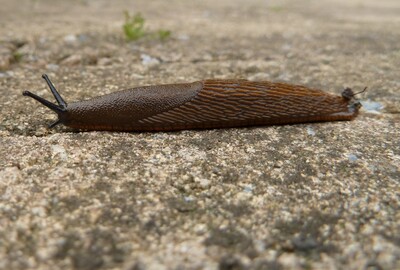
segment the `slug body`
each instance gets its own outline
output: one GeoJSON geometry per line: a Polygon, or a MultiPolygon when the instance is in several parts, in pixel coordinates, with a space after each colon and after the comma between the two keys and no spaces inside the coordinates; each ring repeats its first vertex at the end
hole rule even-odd
{"type": "Polygon", "coordinates": [[[63,100],[46,75],[43,75],[57,101],[58,105],[52,103],[28,91],[22,94],[31,97],[58,113],[58,119],[51,127],[61,123],[74,129],[91,130],[130,131],[167,131],[187,129],[204,129],[264,125],[285,124],[328,121],[351,120],[356,117],[361,106],[359,101],[355,100],[353,91],[348,87],[342,92],[342,96],[337,96],[302,86],[269,82],[255,82],[244,80],[208,80],[190,83],[162,85],[139,87],[68,104],[63,100]]]}

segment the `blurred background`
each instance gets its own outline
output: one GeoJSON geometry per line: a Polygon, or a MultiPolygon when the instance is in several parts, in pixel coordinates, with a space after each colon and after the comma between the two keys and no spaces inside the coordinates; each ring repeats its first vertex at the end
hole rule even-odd
{"type": "Polygon", "coordinates": [[[399,23],[400,11],[398,1],[392,0],[378,1],[312,1],[275,1],[271,0],[231,1],[115,1],[89,0],[57,1],[35,0],[12,1],[2,0],[0,17],[2,45],[0,67],[3,73],[14,68],[22,67],[40,72],[58,72],[73,68],[85,72],[87,68],[113,66],[109,73],[105,71],[107,77],[124,75],[121,79],[129,83],[140,80],[142,76],[163,81],[179,81],[189,79],[203,79],[207,77],[241,77],[259,80],[280,80],[333,89],[347,85],[357,88],[379,85],[394,73],[385,67],[392,61],[399,61],[398,36],[391,30],[399,23]],[[134,31],[143,32],[132,38],[122,28],[130,23],[134,31]],[[148,72],[149,66],[158,72],[148,72]],[[138,17],[142,20],[142,24],[135,21],[138,17]],[[375,78],[369,80],[371,73],[375,78]]]}
{"type": "Polygon", "coordinates": [[[400,269],[399,215],[400,133],[400,0],[192,0],[140,0],[136,1],[82,0],[0,0],[0,269],[303,269],[400,269]],[[236,78],[278,81],[305,85],[339,95],[345,86],[359,92],[367,85],[369,90],[358,96],[364,104],[360,114],[355,121],[217,130],[147,133],[75,132],[60,126],[50,130],[45,126],[57,117],[42,105],[20,95],[25,88],[50,100],[54,100],[41,78],[41,73],[47,73],[67,103],[141,85],[185,82],[213,78],[236,78]]]}

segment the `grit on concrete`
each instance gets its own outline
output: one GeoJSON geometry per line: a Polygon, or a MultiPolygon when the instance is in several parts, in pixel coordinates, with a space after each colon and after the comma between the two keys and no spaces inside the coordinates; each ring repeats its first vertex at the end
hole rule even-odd
{"type": "Polygon", "coordinates": [[[399,0],[363,1],[332,0],[286,1],[237,0],[207,1],[105,1],[2,0],[0,4],[0,112],[0,269],[396,269],[400,269],[400,6],[399,0]],[[61,126],[50,130],[45,127],[56,115],[20,93],[26,88],[53,101],[52,97],[40,76],[43,72],[48,74],[67,101],[75,101],[134,86],[191,81],[209,78],[238,78],[279,81],[301,84],[339,94],[346,85],[357,91],[368,85],[368,91],[360,95],[365,107],[355,121],[233,129],[148,133],[77,132],[61,126]],[[165,42],[151,36],[135,42],[125,42],[122,30],[124,10],[143,13],[148,31],[167,29],[173,33],[165,42]]]}

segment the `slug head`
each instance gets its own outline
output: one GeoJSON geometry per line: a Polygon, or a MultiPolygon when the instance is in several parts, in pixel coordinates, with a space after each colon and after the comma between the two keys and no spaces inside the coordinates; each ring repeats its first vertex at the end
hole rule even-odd
{"type": "Polygon", "coordinates": [[[67,113],[67,104],[63,99],[54,86],[46,74],[43,74],[42,77],[46,82],[50,89],[58,104],[58,105],[55,104],[45,99],[34,94],[29,91],[24,91],[23,94],[24,96],[28,96],[34,99],[39,102],[53,111],[58,114],[58,119],[53,123],[49,125],[49,129],[61,123],[64,123],[66,119],[67,113]]]}
{"type": "Polygon", "coordinates": [[[366,87],[361,91],[356,93],[355,94],[351,88],[345,88],[341,94],[344,99],[350,103],[349,107],[353,110],[356,111],[358,111],[361,107],[362,106],[360,101],[356,99],[355,100],[355,95],[360,94],[366,91],[367,87],[366,87]]]}

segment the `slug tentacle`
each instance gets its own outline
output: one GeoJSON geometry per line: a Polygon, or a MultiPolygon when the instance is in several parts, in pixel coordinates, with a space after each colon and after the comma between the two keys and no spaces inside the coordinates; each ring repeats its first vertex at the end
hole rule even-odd
{"type": "Polygon", "coordinates": [[[363,90],[356,93],[354,93],[352,89],[347,87],[347,88],[344,89],[341,95],[342,95],[342,97],[349,101],[355,98],[355,94],[356,95],[363,93],[367,90],[367,88],[366,86],[363,90]]]}
{"type": "Polygon", "coordinates": [[[45,80],[51,91],[56,100],[59,105],[57,105],[29,91],[25,91],[23,92],[23,96],[28,96],[34,99],[50,109],[57,113],[58,117],[56,121],[49,125],[49,129],[57,125],[58,124],[63,123],[63,120],[67,111],[67,104],[58,92],[46,74],[43,74],[42,77],[45,80]]]}
{"type": "Polygon", "coordinates": [[[50,89],[53,95],[60,106],[65,109],[67,106],[67,104],[56,89],[46,74],[43,74],[42,77],[46,82],[50,89]]]}
{"type": "Polygon", "coordinates": [[[66,109],[59,106],[29,91],[24,91],[23,94],[24,96],[28,96],[36,100],[45,106],[49,108],[58,114],[59,113],[63,113],[66,109]]]}

